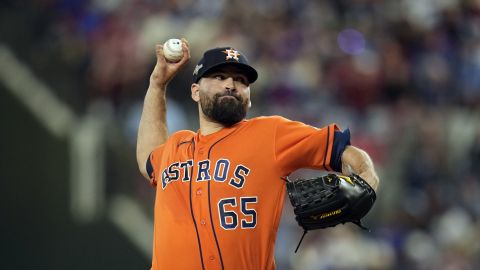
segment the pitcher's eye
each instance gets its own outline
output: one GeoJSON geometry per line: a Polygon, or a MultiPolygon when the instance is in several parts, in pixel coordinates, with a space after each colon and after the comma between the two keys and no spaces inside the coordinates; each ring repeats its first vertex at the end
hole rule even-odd
{"type": "Polygon", "coordinates": [[[248,86],[249,84],[247,78],[244,76],[239,76],[235,78],[235,80],[243,84],[248,86]]]}

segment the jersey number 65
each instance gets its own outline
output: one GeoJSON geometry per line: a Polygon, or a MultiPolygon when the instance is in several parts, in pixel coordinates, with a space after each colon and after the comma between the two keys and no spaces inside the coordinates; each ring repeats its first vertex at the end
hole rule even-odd
{"type": "Polygon", "coordinates": [[[237,212],[237,198],[234,197],[221,199],[218,203],[218,207],[221,227],[226,230],[233,230],[237,228],[240,220],[241,229],[251,229],[256,227],[257,219],[257,214],[256,210],[252,208],[252,204],[256,204],[259,198],[255,197],[239,197],[240,206],[240,210],[244,217],[239,220],[237,212]]]}

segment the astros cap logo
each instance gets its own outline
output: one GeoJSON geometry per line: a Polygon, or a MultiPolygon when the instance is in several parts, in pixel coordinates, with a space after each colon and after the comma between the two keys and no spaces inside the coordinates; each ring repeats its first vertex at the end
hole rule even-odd
{"type": "Polygon", "coordinates": [[[235,50],[232,48],[229,49],[224,51],[221,51],[226,54],[227,54],[226,59],[227,60],[229,59],[233,59],[237,61],[238,63],[239,59],[238,56],[240,56],[240,53],[236,50],[235,50]]]}

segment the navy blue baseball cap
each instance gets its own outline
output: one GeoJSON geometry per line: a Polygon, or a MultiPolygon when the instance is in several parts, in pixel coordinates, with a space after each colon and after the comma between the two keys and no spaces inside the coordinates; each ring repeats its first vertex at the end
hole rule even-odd
{"type": "Polygon", "coordinates": [[[239,68],[243,74],[247,77],[249,83],[252,83],[256,81],[258,77],[257,71],[251,66],[249,64],[247,59],[243,53],[231,47],[223,47],[211,49],[205,52],[203,56],[198,63],[193,73],[193,82],[197,83],[207,72],[225,65],[233,65],[239,68]]]}

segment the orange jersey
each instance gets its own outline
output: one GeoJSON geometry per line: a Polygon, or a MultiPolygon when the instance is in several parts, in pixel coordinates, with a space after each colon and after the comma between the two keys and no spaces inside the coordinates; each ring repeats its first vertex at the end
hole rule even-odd
{"type": "Polygon", "coordinates": [[[285,196],[285,181],[280,178],[300,168],[309,168],[331,170],[330,164],[335,131],[339,129],[333,124],[320,129],[280,117],[261,117],[242,121],[233,126],[206,136],[190,131],[181,131],[174,134],[162,145],[155,149],[150,156],[149,163],[152,184],[156,186],[155,212],[152,269],[275,269],[274,248],[285,196]]]}

